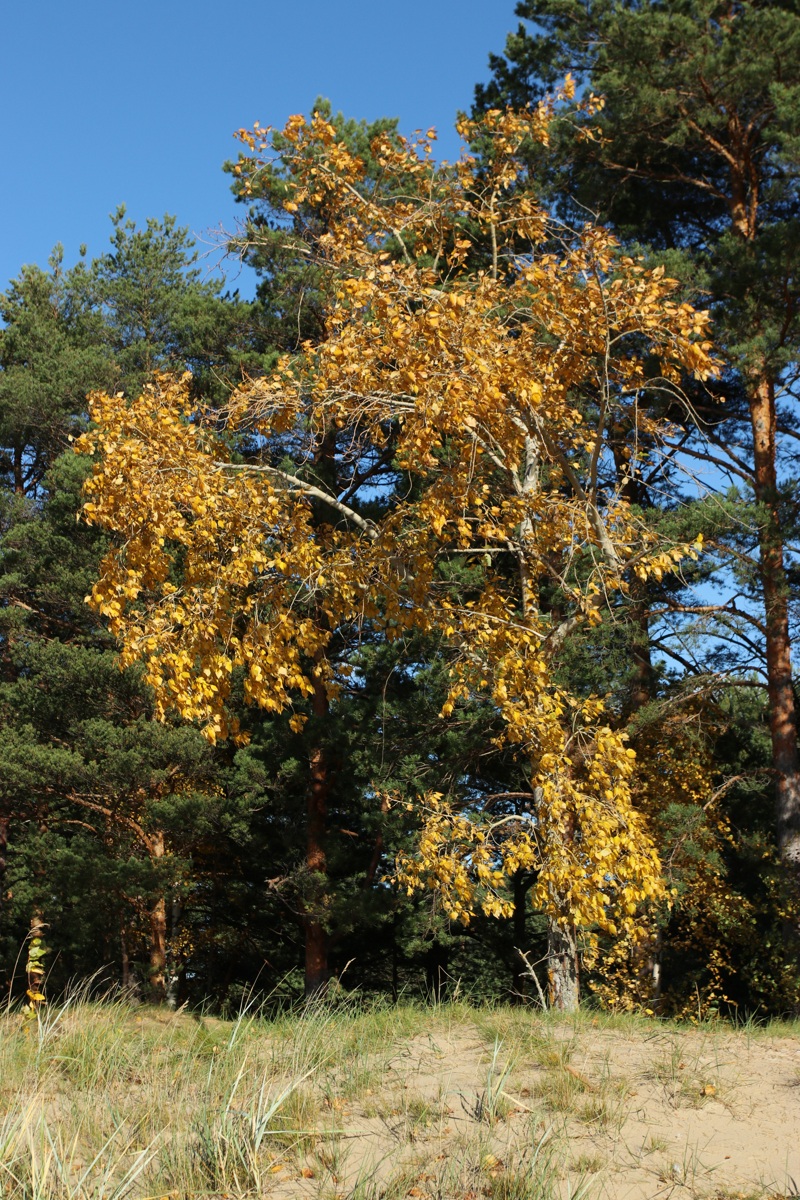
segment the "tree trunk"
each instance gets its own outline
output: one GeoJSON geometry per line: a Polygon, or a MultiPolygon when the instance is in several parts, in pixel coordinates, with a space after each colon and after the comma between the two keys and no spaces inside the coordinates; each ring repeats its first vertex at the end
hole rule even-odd
{"type": "MultiPolygon", "coordinates": [[[[762,508],[759,533],[760,574],[764,594],[768,691],[773,766],[776,772],[775,805],[776,835],[781,863],[796,887],[800,882],[800,760],[798,754],[798,724],[792,684],[791,651],[788,617],[788,594],[778,500],[776,449],[777,424],[774,380],[763,368],[749,399],[753,439],[755,499],[762,508]]],[[[746,170],[742,162],[733,165],[730,209],[732,226],[746,242],[755,243],[759,232],[757,220],[759,192],[755,181],[747,206],[744,201],[746,170]]],[[[800,931],[786,927],[785,936],[796,954],[800,931]]]]}
{"type": "Polygon", "coordinates": [[[663,943],[663,931],[658,928],[654,938],[648,962],[651,992],[651,1003],[655,1012],[659,1013],[661,1009],[662,989],[663,943]]]}
{"type": "Polygon", "coordinates": [[[515,952],[513,963],[512,988],[512,1003],[524,1003],[528,1000],[530,980],[527,965],[521,955],[526,949],[527,930],[526,925],[526,908],[528,888],[528,878],[523,871],[517,871],[513,877],[512,883],[514,908],[512,920],[515,952]]]}
{"type": "MultiPolygon", "coordinates": [[[[317,743],[310,752],[310,782],[307,805],[306,865],[309,876],[309,894],[306,900],[306,912],[303,919],[305,935],[305,996],[310,998],[325,990],[330,977],[328,958],[328,933],[321,918],[327,887],[327,865],[324,841],[327,825],[329,782],[328,765],[324,749],[321,744],[322,728],[318,727],[317,743]]],[[[313,711],[316,718],[323,718],[328,715],[329,702],[323,681],[314,676],[313,711]]]]}
{"type": "MultiPolygon", "coordinates": [[[[627,699],[624,705],[624,715],[627,720],[652,701],[655,689],[655,673],[653,668],[649,626],[649,615],[644,595],[633,606],[630,618],[632,629],[631,654],[632,670],[627,699]]],[[[643,594],[645,590],[641,584],[639,589],[643,594]]],[[[635,584],[630,588],[634,592],[635,584]]]]}
{"type": "MultiPolygon", "coordinates": [[[[623,713],[626,720],[651,701],[654,693],[655,676],[652,659],[649,624],[649,609],[646,583],[633,577],[630,581],[628,620],[632,631],[631,644],[632,671],[629,691],[623,713]]],[[[653,509],[649,489],[638,468],[631,474],[632,445],[631,440],[638,432],[634,429],[620,430],[615,428],[609,436],[609,444],[615,464],[618,495],[628,504],[643,509],[653,509]]]]}
{"type": "Polygon", "coordinates": [[[754,445],[755,497],[761,507],[760,540],[760,573],[764,593],[768,692],[773,763],[776,773],[776,834],[782,864],[796,881],[800,878],[800,769],[797,718],[792,682],[791,651],[788,615],[788,586],[786,578],[778,499],[776,464],[776,419],[774,382],[766,378],[760,380],[750,400],[754,445]]]}
{"type": "MultiPolygon", "coordinates": [[[[150,912],[149,992],[151,1001],[158,1004],[164,1003],[166,999],[166,953],[167,931],[167,909],[165,896],[158,897],[150,912]]],[[[152,836],[150,848],[152,858],[157,860],[163,858],[165,851],[165,841],[163,832],[159,830],[152,836]]]]}
{"type": "Polygon", "coordinates": [[[548,921],[548,979],[549,1003],[552,1008],[564,1012],[576,1012],[579,1006],[579,977],[577,945],[574,927],[564,921],[558,921],[551,917],[548,921]]]}

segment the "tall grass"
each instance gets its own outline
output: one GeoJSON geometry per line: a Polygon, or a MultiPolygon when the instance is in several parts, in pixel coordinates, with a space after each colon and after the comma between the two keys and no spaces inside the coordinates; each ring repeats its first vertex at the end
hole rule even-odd
{"type": "Polygon", "coordinates": [[[102,995],[91,981],[29,1019],[13,1011],[0,1016],[0,1197],[4,1200],[233,1200],[266,1196],[320,1200],[400,1200],[405,1196],[459,1200],[470,1194],[492,1200],[561,1200],[585,1195],[592,1187],[594,1155],[585,1155],[586,1170],[573,1168],[566,1122],[606,1134],[622,1125],[625,1090],[619,1080],[585,1079],[570,1062],[576,1042],[588,1029],[651,1037],[654,1023],[581,1014],[572,1020],[509,1008],[475,1009],[464,1003],[434,1006],[368,1004],[357,999],[315,1003],[268,1017],[264,1008],[247,1002],[234,1020],[144,1008],[119,992],[102,995]]]}
{"type": "Polygon", "coordinates": [[[414,1015],[353,1002],[307,1004],[299,1014],[283,1013],[270,1022],[256,1004],[245,1004],[233,1022],[137,1007],[121,993],[100,995],[92,982],[75,988],[32,1019],[11,1011],[0,1017],[0,1195],[5,1200],[111,1200],[148,1195],[247,1196],[263,1194],[282,1163],[297,1162],[325,1136],[326,1113],[378,1080],[397,1037],[412,1029],[414,1015]]]}

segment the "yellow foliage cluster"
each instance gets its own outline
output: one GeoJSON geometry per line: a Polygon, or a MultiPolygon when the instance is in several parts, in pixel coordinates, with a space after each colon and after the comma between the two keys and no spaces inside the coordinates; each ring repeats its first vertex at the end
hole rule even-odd
{"type": "Polygon", "coordinates": [[[557,703],[551,711],[541,705],[536,715],[537,744],[533,759],[531,810],[526,815],[497,818],[456,811],[438,795],[427,796],[422,836],[417,854],[400,856],[397,876],[408,892],[429,889],[436,891],[449,918],[467,924],[478,909],[491,916],[509,916],[513,910],[503,882],[521,869],[537,873],[531,897],[534,905],[560,921],[583,929],[599,929],[616,936],[634,933],[641,905],[664,896],[658,856],[643,819],[631,803],[630,780],[634,765],[634,752],[625,746],[623,736],[605,726],[576,724],[568,736],[557,703]]]}
{"type": "MultiPolygon", "coordinates": [[[[312,250],[331,283],[325,340],[281,361],[270,377],[245,381],[230,401],[227,430],[216,415],[192,410],[186,381],[159,378],[140,397],[94,395],[91,428],[77,447],[96,458],[84,515],[115,535],[91,599],[123,641],[125,662],[143,658],[162,714],[172,707],[215,739],[231,733],[224,709],[234,665],[244,669],[246,696],[269,711],[280,712],[318,687],[337,688],[325,651],[336,630],[370,620],[393,637],[409,629],[437,633],[453,657],[453,682],[444,715],[474,689],[490,694],[503,718],[506,739],[529,759],[537,803],[533,821],[502,832],[430,801],[418,857],[401,866],[408,884],[439,887],[453,916],[465,920],[477,905],[501,913],[500,876],[526,864],[538,869],[536,903],[577,925],[625,929],[642,901],[661,893],[657,854],[631,799],[632,753],[606,723],[599,700],[578,701],[553,686],[552,660],[575,625],[600,621],[613,599],[626,597],[632,578],[662,577],[698,546],[663,543],[628,506],[623,483],[608,485],[606,431],[616,423],[636,431],[628,472],[651,463],[671,431],[639,402],[657,362],[660,386],[675,386],[686,370],[702,378],[714,371],[706,315],[674,300],[674,282],[621,253],[608,231],[589,225],[575,238],[555,237],[519,153],[527,139],[545,141],[552,108],[544,105],[522,113],[491,112],[462,132],[493,147],[482,164],[466,153],[454,167],[433,164],[429,138],[410,143],[381,135],[370,148],[380,170],[375,177],[322,116],[291,118],[279,140],[290,216],[311,208],[322,229],[312,250]],[[484,566],[482,583],[468,601],[456,599],[439,566],[457,555],[484,566]],[[398,484],[376,516],[363,506],[379,466],[398,484]],[[542,581],[556,582],[568,608],[557,620],[539,606],[542,581]],[[228,449],[244,431],[265,452],[234,462],[228,449]],[[489,246],[484,270],[468,268],[477,246],[489,246]],[[330,485],[330,463],[350,474],[344,487],[330,485]],[[516,564],[512,573],[491,568],[498,553],[516,564]],[[273,448],[280,445],[296,465],[287,470],[273,448]]],[[[239,164],[243,179],[256,179],[270,138],[259,128],[240,135],[254,157],[239,164]]]]}

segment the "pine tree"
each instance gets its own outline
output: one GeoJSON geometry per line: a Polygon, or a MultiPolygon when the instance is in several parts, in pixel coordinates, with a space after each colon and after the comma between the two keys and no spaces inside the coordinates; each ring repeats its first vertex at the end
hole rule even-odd
{"type": "Polygon", "coordinates": [[[112,385],[114,376],[111,358],[104,344],[102,320],[97,311],[92,273],[85,263],[65,271],[61,247],[55,248],[46,271],[34,266],[25,267],[0,298],[0,470],[5,494],[35,498],[44,474],[68,444],[68,438],[82,427],[87,390],[112,385]]]}
{"type": "Polygon", "coordinates": [[[175,217],[167,215],[160,221],[150,218],[141,230],[127,216],[123,205],[112,215],[112,249],[91,264],[91,282],[95,301],[103,321],[103,340],[111,353],[118,387],[127,394],[135,394],[156,369],[192,370],[196,394],[223,399],[246,371],[258,373],[265,343],[259,307],[239,299],[237,294],[223,293],[222,281],[200,267],[200,256],[186,228],[178,226],[175,217]]]}
{"type": "MultiPolygon", "coordinates": [[[[690,387],[690,400],[703,438],[694,438],[688,416],[680,418],[688,431],[682,453],[708,463],[739,487],[735,518],[747,545],[722,537],[717,547],[725,565],[747,563],[758,583],[760,612],[728,602],[724,619],[738,623],[740,635],[764,655],[775,783],[775,835],[786,874],[800,887],[800,766],[796,704],[793,690],[788,605],[793,559],[785,540],[794,487],[789,446],[797,431],[795,380],[800,338],[797,284],[800,208],[797,149],[800,132],[800,15],[793,3],[721,3],[716,0],[682,0],[679,4],[525,0],[515,10],[534,27],[521,26],[508,40],[505,57],[492,56],[493,82],[476,90],[478,108],[504,101],[525,105],[568,70],[605,101],[602,112],[582,119],[584,136],[578,140],[565,128],[550,175],[553,198],[567,217],[583,219],[587,206],[629,243],[644,244],[712,308],[716,338],[727,358],[728,373],[712,392],[690,387]]],[[[709,608],[697,599],[689,609],[709,608]]],[[[786,934],[797,945],[797,929],[786,934]]]]}
{"type": "MultiPolygon", "coordinates": [[[[2,544],[0,551],[0,647],[2,654],[3,765],[0,810],[4,879],[0,894],[8,898],[6,937],[19,937],[31,911],[58,934],[61,972],[93,971],[103,962],[120,958],[127,978],[130,955],[146,950],[142,972],[155,999],[165,999],[170,988],[168,961],[169,906],[177,918],[179,898],[191,893],[190,858],[226,808],[207,747],[194,730],[165,728],[151,720],[151,700],[137,672],[120,673],[115,643],[85,603],[107,544],[75,520],[88,467],[68,449],[71,438],[86,426],[86,393],[98,387],[131,388],[156,366],[195,367],[196,390],[213,401],[240,377],[243,363],[258,359],[252,307],[221,296],[219,286],[202,283],[193,246],[171,217],[138,230],[119,211],[114,222],[113,253],[65,272],[57,250],[47,272],[27,267],[3,298],[4,327],[0,332],[0,427],[3,447],[2,544]],[[90,899],[92,885],[105,889],[107,904],[98,909],[90,899]]],[[[6,941],[4,958],[10,967],[16,954],[6,941]]]]}
{"type": "MultiPolygon", "coordinates": [[[[714,367],[705,339],[706,317],[668,299],[674,284],[617,255],[604,232],[591,228],[559,257],[537,253],[547,224],[543,212],[511,186],[524,172],[518,152],[526,137],[545,138],[550,109],[529,115],[492,114],[485,125],[498,147],[497,161],[485,177],[468,158],[455,170],[433,171],[425,148],[375,139],[384,174],[371,185],[363,163],[322,116],[290,118],[282,160],[295,173],[285,207],[292,214],[309,198],[325,211],[331,228],[318,247],[332,279],[328,337],[233,397],[223,437],[211,421],[189,422],[187,383],[162,377],[130,405],[105,394],[93,398],[94,428],[78,445],[97,459],[84,513],[116,537],[92,600],[124,639],[126,661],[145,660],[160,712],[200,721],[212,741],[232,731],[226,707],[233,668],[244,669],[246,695],[270,713],[295,707],[291,728],[322,727],[352,666],[339,649],[373,624],[394,641],[414,630],[451,640],[455,660],[443,719],[476,693],[490,697],[502,718],[503,740],[528,760],[535,814],[510,820],[477,822],[431,793],[422,804],[424,826],[418,862],[407,858],[400,876],[410,891],[430,886],[440,892],[449,919],[468,922],[476,908],[498,917],[509,909],[498,893],[507,875],[532,866],[551,923],[550,986],[557,1005],[577,1004],[577,927],[627,925],[639,902],[660,892],[656,853],[628,800],[632,761],[597,697],[565,697],[552,676],[551,663],[571,630],[600,621],[609,596],[626,593],[627,576],[663,578],[693,548],[659,541],[619,495],[607,493],[600,465],[603,427],[619,419],[638,423],[635,399],[654,362],[665,388],[678,378],[679,367],[705,377],[714,367]],[[475,277],[464,266],[463,212],[492,234],[493,270],[475,277]],[[483,565],[467,603],[451,592],[446,566],[460,554],[483,565]],[[540,579],[553,574],[570,604],[558,615],[539,606],[540,579]],[[241,430],[258,433],[256,452],[246,463],[231,458],[230,444],[241,430]],[[499,255],[516,238],[527,238],[531,249],[504,278],[499,255]],[[572,397],[601,394],[596,423],[583,422],[572,397]],[[508,555],[517,569],[509,574],[487,570],[494,554],[508,555]]],[[[330,795],[329,755],[319,736],[311,757],[309,874],[323,876],[322,820],[330,795]]],[[[316,984],[321,938],[314,933],[308,979],[316,984]]],[[[662,427],[650,419],[641,428],[657,447],[662,427]]],[[[307,922],[321,927],[315,900],[307,922]]],[[[260,134],[243,139],[264,150],[260,134]]]]}

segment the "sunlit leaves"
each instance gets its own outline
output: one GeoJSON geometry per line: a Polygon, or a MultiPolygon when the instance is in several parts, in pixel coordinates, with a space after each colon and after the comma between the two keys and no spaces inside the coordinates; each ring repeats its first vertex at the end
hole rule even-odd
{"type": "MultiPolygon", "coordinates": [[[[463,133],[490,139],[494,150],[487,170],[466,154],[455,167],[433,165],[428,138],[411,143],[378,137],[370,149],[382,172],[372,176],[322,115],[292,118],[279,138],[289,213],[311,202],[326,224],[315,251],[332,280],[325,340],[281,361],[270,377],[245,383],[231,399],[224,430],[217,415],[192,412],[186,381],[159,380],[138,399],[95,395],[92,430],[78,448],[97,457],[85,512],[116,535],[92,598],[124,642],[124,662],[144,658],[161,714],[173,707],[215,739],[228,733],[224,707],[234,666],[244,668],[247,698],[273,712],[284,710],[323,684],[335,696],[335,681],[325,653],[337,629],[370,624],[392,639],[412,630],[436,634],[451,664],[452,684],[443,717],[473,693],[488,695],[502,718],[502,739],[529,762],[537,811],[498,837],[492,822],[429,797],[418,855],[400,864],[408,887],[435,886],[452,918],[466,921],[477,907],[499,916],[506,911],[501,882],[521,866],[537,871],[535,901],[559,919],[614,930],[629,926],[642,902],[661,893],[657,856],[631,801],[632,754],[605,721],[601,700],[570,697],[553,684],[553,662],[572,627],[599,622],[631,580],[673,571],[692,546],[660,543],[606,473],[605,431],[617,421],[638,433],[631,473],[649,463],[670,431],[639,403],[643,387],[675,388],[684,371],[704,377],[714,370],[705,315],[672,300],[674,282],[621,254],[608,232],[589,226],[576,236],[556,235],[536,201],[519,151],[526,139],[546,140],[550,108],[519,114],[494,112],[463,133]],[[451,588],[441,566],[456,555],[478,567],[473,593],[466,599],[451,588]],[[558,617],[538,601],[545,580],[557,583],[566,607],[558,617]],[[257,447],[244,462],[231,462],[227,447],[246,434],[257,447]],[[485,269],[468,269],[469,256],[481,253],[485,269]]],[[[269,138],[259,129],[240,136],[255,157],[239,163],[243,179],[260,171],[269,138]]]]}

